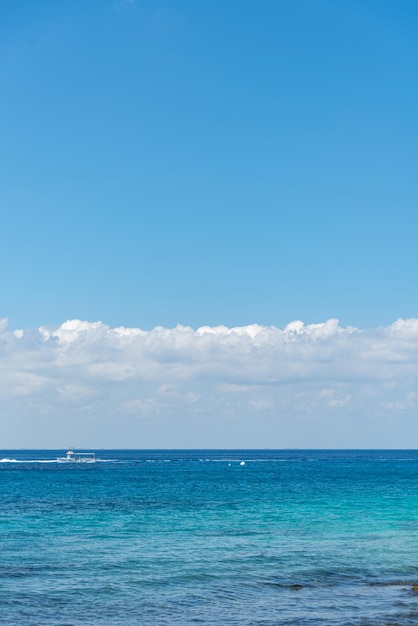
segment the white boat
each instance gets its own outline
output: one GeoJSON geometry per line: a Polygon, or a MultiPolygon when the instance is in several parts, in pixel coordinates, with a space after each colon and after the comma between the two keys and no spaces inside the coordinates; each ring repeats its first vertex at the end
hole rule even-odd
{"type": "Polygon", "coordinates": [[[91,452],[77,453],[70,449],[67,452],[65,457],[61,457],[57,458],[57,462],[82,463],[91,463],[96,461],[95,453],[91,452]]]}

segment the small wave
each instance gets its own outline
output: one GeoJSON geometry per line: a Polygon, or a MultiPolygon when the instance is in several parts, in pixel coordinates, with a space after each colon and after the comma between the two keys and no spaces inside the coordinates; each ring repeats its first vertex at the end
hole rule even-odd
{"type": "Polygon", "coordinates": [[[52,460],[36,459],[37,460],[20,459],[2,458],[4,459],[0,459],[0,463],[57,463],[56,459],[52,460]]]}
{"type": "MultiPolygon", "coordinates": [[[[296,461],[296,459],[274,459],[246,458],[246,461],[254,463],[283,463],[281,462],[287,463],[296,461]]],[[[221,457],[223,458],[205,459],[199,459],[199,461],[209,461],[214,463],[235,462],[240,462],[242,459],[233,457],[235,458],[221,457]]]]}
{"type": "Polygon", "coordinates": [[[56,463],[59,461],[56,459],[48,460],[44,460],[40,459],[42,460],[23,460],[19,462],[28,463],[56,463]]]}

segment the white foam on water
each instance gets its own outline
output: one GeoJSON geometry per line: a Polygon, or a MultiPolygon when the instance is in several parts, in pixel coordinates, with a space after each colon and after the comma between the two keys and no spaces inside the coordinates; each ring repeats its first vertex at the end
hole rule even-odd
{"type": "MultiPolygon", "coordinates": [[[[27,463],[46,464],[62,464],[73,465],[74,463],[70,463],[65,460],[61,461],[57,459],[23,459],[1,458],[0,463],[27,463]]],[[[108,463],[121,463],[125,462],[115,459],[95,459],[95,461],[89,461],[81,464],[108,463]]],[[[78,465],[80,463],[76,463],[78,465]]]]}
{"type": "Polygon", "coordinates": [[[55,459],[51,460],[46,460],[42,459],[32,460],[3,458],[4,459],[0,459],[0,463],[55,463],[59,462],[55,459]]]}

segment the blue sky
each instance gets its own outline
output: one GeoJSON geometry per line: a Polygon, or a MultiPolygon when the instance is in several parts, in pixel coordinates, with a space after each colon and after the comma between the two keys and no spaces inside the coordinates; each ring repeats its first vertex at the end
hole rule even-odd
{"type": "Polygon", "coordinates": [[[296,318],[312,324],[335,316],[345,324],[373,327],[416,315],[417,207],[418,9],[415,2],[305,0],[253,2],[118,0],[26,1],[1,4],[0,15],[1,140],[0,144],[2,228],[0,232],[1,312],[15,329],[76,318],[143,327],[214,324],[238,325],[252,323],[283,325],[296,318]]]}
{"type": "Polygon", "coordinates": [[[418,4],[410,0],[266,0],[262,3],[210,0],[24,0],[0,4],[0,208],[0,414],[3,447],[127,446],[141,447],[409,447],[418,441],[418,377],[417,214],[418,100],[418,4]]]}

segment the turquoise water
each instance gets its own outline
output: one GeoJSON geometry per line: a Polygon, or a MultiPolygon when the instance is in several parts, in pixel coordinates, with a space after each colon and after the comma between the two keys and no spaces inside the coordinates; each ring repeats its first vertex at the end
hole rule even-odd
{"type": "Polygon", "coordinates": [[[418,592],[411,587],[418,579],[418,451],[105,451],[96,452],[99,462],[92,464],[68,464],[55,462],[66,451],[0,451],[0,623],[30,625],[129,624],[288,625],[416,625],[418,621],[418,592]]]}

